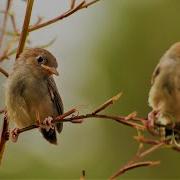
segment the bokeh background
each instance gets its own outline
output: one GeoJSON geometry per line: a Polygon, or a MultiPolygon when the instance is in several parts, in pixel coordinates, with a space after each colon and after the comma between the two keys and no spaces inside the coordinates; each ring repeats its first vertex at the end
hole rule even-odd
{"type": "MultiPolygon", "coordinates": [[[[59,66],[60,76],[55,78],[62,96],[66,110],[75,106],[79,106],[82,113],[89,112],[107,99],[121,91],[124,93],[120,101],[111,107],[107,112],[114,114],[127,114],[133,111],[137,111],[139,115],[146,117],[150,109],[147,102],[151,76],[152,72],[160,57],[169,46],[175,42],[180,40],[180,0],[102,0],[87,9],[82,10],[66,19],[43,29],[31,33],[30,38],[32,42],[31,46],[35,46],[44,44],[48,42],[53,38],[57,38],[54,44],[48,48],[59,60],[59,66]]],[[[16,144],[9,142],[6,147],[6,151],[0,171],[0,179],[78,179],[82,169],[86,169],[87,179],[106,179],[115,171],[132,157],[135,153],[138,145],[131,137],[136,135],[136,131],[117,123],[103,120],[92,119],[84,122],[83,124],[77,125],[66,123],[63,131],[59,138],[59,145],[55,147],[43,140],[40,134],[37,130],[29,131],[20,136],[19,140],[16,144]]],[[[148,168],[141,168],[130,171],[121,177],[121,179],[180,179],[180,174],[179,170],[180,162],[179,154],[168,149],[162,149],[149,157],[150,159],[161,160],[161,165],[156,167],[148,168]]],[[[64,11],[68,8],[68,0],[55,0],[51,1],[46,0],[42,1],[35,1],[33,12],[32,22],[36,21],[38,14],[48,19],[56,16],[64,11]]],[[[25,9],[25,2],[21,0],[13,0],[13,10],[16,12],[17,22],[21,28],[25,9]]],[[[0,86],[1,108],[4,104],[4,88],[5,78],[0,76],[1,88],[0,86]]],[[[8,69],[12,68],[13,58],[1,64],[8,69]]],[[[5,8],[6,0],[0,0],[0,9],[5,8]]],[[[2,13],[0,16],[0,24],[2,21],[2,13]]],[[[12,28],[9,23],[9,31],[12,28]]]]}

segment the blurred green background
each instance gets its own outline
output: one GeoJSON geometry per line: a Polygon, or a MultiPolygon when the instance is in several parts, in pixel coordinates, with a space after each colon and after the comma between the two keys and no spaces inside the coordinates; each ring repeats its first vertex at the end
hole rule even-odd
{"type": "MultiPolygon", "coordinates": [[[[147,102],[151,76],[153,70],[159,59],[169,46],[180,39],[180,0],[102,0],[85,10],[82,10],[68,18],[44,29],[36,31],[30,34],[32,42],[31,46],[41,45],[56,37],[56,41],[52,46],[48,48],[59,60],[59,67],[60,75],[56,80],[58,87],[63,99],[66,110],[75,106],[79,106],[82,113],[89,112],[107,99],[121,91],[124,93],[120,101],[108,110],[107,113],[126,115],[133,111],[137,111],[139,115],[146,117],[150,109],[147,102]]],[[[138,145],[131,137],[136,135],[136,131],[117,123],[103,120],[92,119],[84,122],[83,124],[77,125],[66,123],[63,131],[59,138],[59,146],[54,146],[49,144],[43,140],[40,134],[37,130],[27,132],[20,136],[19,140],[16,144],[9,142],[7,145],[3,163],[0,169],[0,179],[78,179],[82,169],[86,169],[87,179],[106,179],[114,172],[130,159],[135,153],[138,145]]],[[[161,165],[156,167],[148,168],[141,168],[130,171],[121,177],[121,179],[180,179],[180,175],[179,168],[180,164],[179,153],[166,149],[154,153],[148,159],[157,160],[161,160],[161,165]]],[[[35,1],[32,22],[35,22],[38,14],[48,19],[56,16],[68,7],[68,1],[62,0],[57,0],[51,1],[46,0],[42,1],[35,1]]],[[[13,8],[16,13],[17,23],[21,28],[25,7],[25,2],[18,0],[13,0],[13,8]]],[[[2,75],[0,78],[1,86],[1,107],[4,103],[4,87],[5,79],[2,75]]],[[[1,65],[10,69],[12,65],[13,60],[5,62],[1,65]]],[[[6,0],[0,0],[0,7],[2,10],[5,6],[6,0]]],[[[2,14],[0,20],[2,23],[2,14]]]]}

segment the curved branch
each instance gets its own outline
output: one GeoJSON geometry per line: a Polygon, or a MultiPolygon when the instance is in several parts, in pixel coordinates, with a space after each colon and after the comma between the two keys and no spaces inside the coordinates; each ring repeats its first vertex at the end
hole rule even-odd
{"type": "Polygon", "coordinates": [[[81,9],[86,8],[91,5],[101,0],[95,0],[91,2],[87,3],[86,2],[85,0],[84,0],[80,3],[75,7],[74,8],[74,4],[73,2],[73,6],[69,7],[71,8],[59,16],[56,17],[52,19],[37,25],[31,26],[30,26],[28,31],[30,31],[28,32],[34,31],[41,28],[49,25],[54,23],[67,17],[80,10],[81,9]]]}

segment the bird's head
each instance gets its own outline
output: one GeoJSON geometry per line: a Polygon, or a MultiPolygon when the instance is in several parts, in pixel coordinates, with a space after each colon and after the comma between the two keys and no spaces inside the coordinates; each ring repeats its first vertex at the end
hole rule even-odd
{"type": "Polygon", "coordinates": [[[180,61],[180,42],[177,42],[175,43],[171,46],[167,52],[168,56],[173,59],[179,61],[180,61]]]}
{"type": "Polygon", "coordinates": [[[58,65],[55,57],[48,51],[44,49],[40,48],[29,48],[27,49],[26,49],[22,52],[17,60],[18,65],[26,65],[32,68],[33,71],[36,72],[40,73],[44,75],[49,76],[55,74],[55,75],[59,75],[58,70],[57,72],[57,67],[58,65]]]}

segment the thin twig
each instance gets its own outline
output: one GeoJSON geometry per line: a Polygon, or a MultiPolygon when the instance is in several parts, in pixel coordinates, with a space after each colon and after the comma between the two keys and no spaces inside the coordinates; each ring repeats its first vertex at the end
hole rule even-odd
{"type": "Polygon", "coordinates": [[[85,170],[82,170],[82,173],[80,177],[80,180],[85,180],[86,174],[85,170]]]}
{"type": "Polygon", "coordinates": [[[7,44],[7,45],[4,51],[3,52],[3,53],[0,57],[0,61],[1,63],[4,59],[5,58],[3,57],[8,58],[8,53],[10,50],[14,45],[18,39],[16,38],[18,37],[13,37],[7,44]]]}
{"type": "MultiPolygon", "coordinates": [[[[75,111],[76,113],[76,109],[72,108],[74,109],[72,109],[68,111],[62,115],[58,116],[55,118],[54,119],[52,123],[55,123],[60,121],[63,122],[63,119],[68,116],[74,113],[75,111]]],[[[39,124],[35,124],[24,128],[22,128],[18,130],[18,134],[23,133],[23,132],[31,130],[40,127],[38,126],[42,126],[39,124]]]]}
{"type": "Polygon", "coordinates": [[[137,162],[129,165],[122,168],[117,172],[110,177],[110,180],[112,180],[118,177],[128,171],[136,168],[143,167],[148,167],[158,165],[160,164],[160,161],[146,161],[142,162],[137,162]]]}
{"type": "Polygon", "coordinates": [[[75,6],[76,0],[70,0],[71,2],[70,8],[73,9],[75,6]]]}
{"type": "Polygon", "coordinates": [[[15,18],[14,14],[12,13],[10,13],[10,17],[14,31],[15,34],[19,36],[20,35],[18,31],[17,25],[15,24],[17,24],[15,18]]]}
{"type": "MultiPolygon", "coordinates": [[[[59,121],[63,122],[80,123],[82,122],[82,119],[95,118],[102,119],[113,120],[119,123],[135,128],[135,129],[144,130],[145,128],[144,126],[139,124],[128,121],[125,120],[125,116],[124,119],[121,119],[117,116],[104,115],[98,114],[87,114],[85,115],[74,116],[72,117],[66,118],[62,118],[62,116],[59,116],[53,120],[53,123],[58,123],[59,121]],[[81,121],[76,121],[79,120],[81,121]]],[[[18,132],[22,133],[23,132],[34,129],[39,127],[39,125],[32,125],[21,129],[20,128],[18,132]]]]}
{"type": "Polygon", "coordinates": [[[6,59],[9,59],[9,56],[14,55],[17,51],[17,49],[15,48],[13,49],[9,52],[6,54],[2,54],[4,55],[0,57],[0,61],[2,61],[6,59]]]}
{"type": "Polygon", "coordinates": [[[9,75],[8,72],[1,67],[0,68],[0,72],[6,77],[10,76],[9,75]]]}
{"type": "Polygon", "coordinates": [[[88,3],[85,3],[82,8],[87,8],[92,5],[101,0],[94,0],[88,3]]]}
{"type": "Polygon", "coordinates": [[[93,111],[92,114],[96,114],[101,111],[108,107],[108,106],[113,104],[118,100],[120,100],[118,99],[122,96],[122,92],[120,92],[120,93],[115,96],[114,96],[110,99],[108,100],[97,108],[95,108],[97,109],[93,111]]]}
{"type": "Polygon", "coordinates": [[[7,23],[8,15],[12,2],[12,0],[7,0],[6,10],[5,10],[3,22],[2,27],[2,31],[0,37],[0,48],[2,45],[3,41],[6,30],[7,23]]]}
{"type": "Polygon", "coordinates": [[[18,58],[20,54],[23,50],[25,45],[26,39],[28,35],[28,30],[31,17],[32,9],[34,1],[35,0],[28,0],[27,3],[26,12],[24,20],[24,22],[22,30],[20,37],[18,48],[17,47],[16,59],[18,58]]]}
{"type": "Polygon", "coordinates": [[[8,129],[9,125],[7,117],[5,112],[4,116],[3,125],[1,134],[0,145],[0,164],[1,164],[4,152],[6,142],[7,142],[9,138],[8,135],[9,137],[8,133],[8,129]]]}
{"type": "Polygon", "coordinates": [[[126,172],[132,169],[139,168],[137,167],[148,166],[157,165],[161,162],[159,161],[144,161],[146,162],[139,161],[143,158],[154,151],[158,149],[164,145],[166,145],[162,142],[163,143],[159,142],[161,143],[154,145],[147,149],[143,151],[142,152],[143,146],[140,146],[140,148],[138,148],[138,150],[136,154],[132,159],[133,160],[131,160],[122,167],[110,177],[111,180],[116,178],[126,172]]]}
{"type": "Polygon", "coordinates": [[[148,139],[143,137],[145,136],[134,136],[134,139],[139,142],[152,145],[156,145],[161,143],[161,141],[154,139],[148,139]]]}
{"type": "Polygon", "coordinates": [[[34,26],[30,26],[29,30],[28,31],[30,32],[41,28],[49,25],[54,23],[67,17],[80,10],[81,9],[86,8],[91,5],[99,1],[99,0],[94,1],[87,3],[86,4],[85,0],[82,1],[82,2],[77,5],[77,6],[72,9],[70,9],[65,12],[59,16],[56,17],[52,19],[42,23],[34,26]]]}
{"type": "Polygon", "coordinates": [[[156,150],[165,145],[165,143],[163,142],[160,143],[151,147],[145,151],[140,154],[139,157],[140,158],[142,158],[146,156],[156,150]]]}
{"type": "Polygon", "coordinates": [[[43,18],[40,16],[36,17],[38,18],[36,22],[35,22],[33,26],[36,26],[42,22],[43,18]]]}

